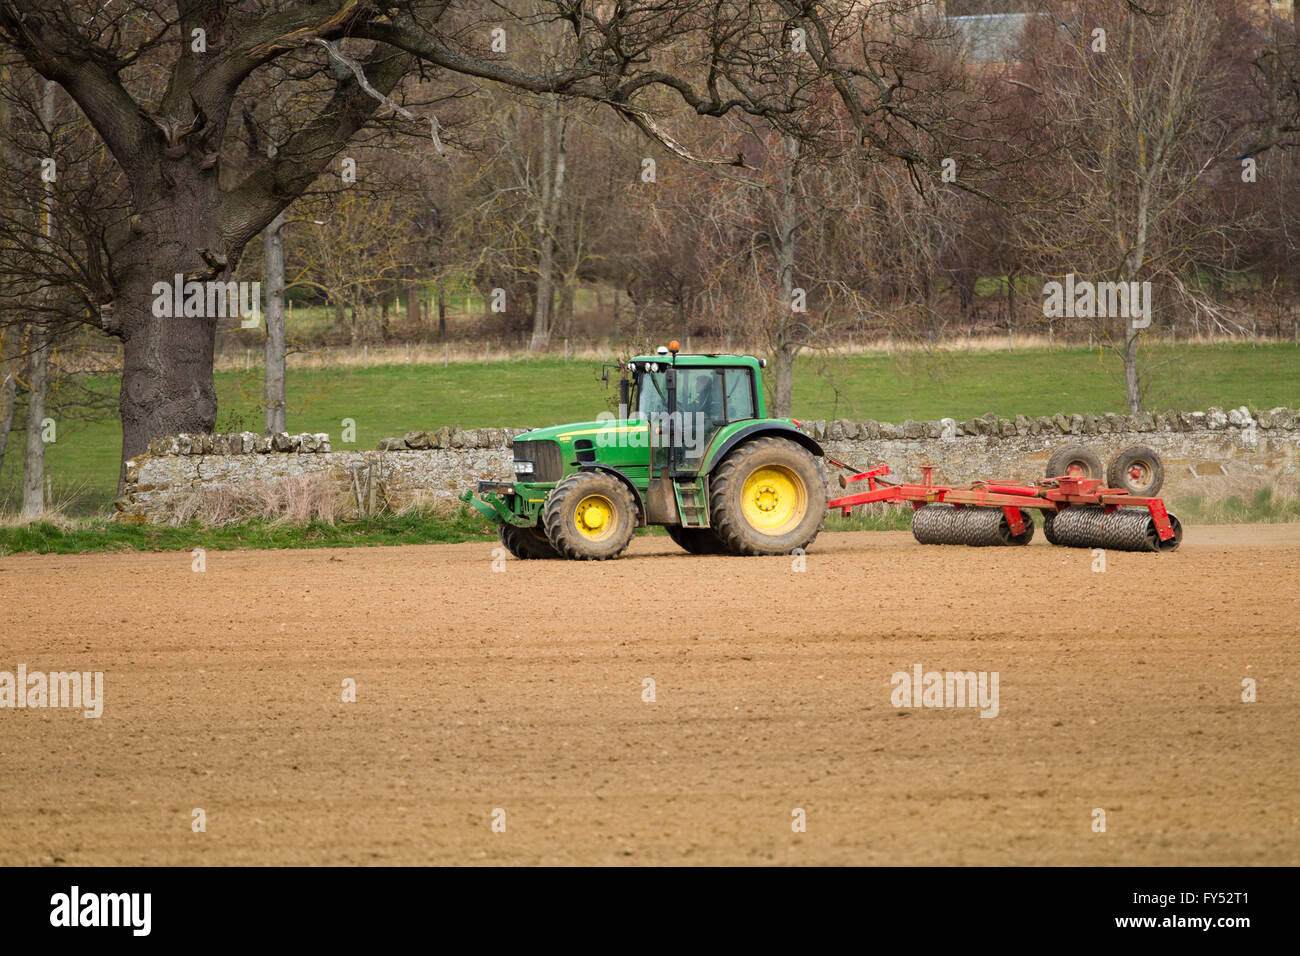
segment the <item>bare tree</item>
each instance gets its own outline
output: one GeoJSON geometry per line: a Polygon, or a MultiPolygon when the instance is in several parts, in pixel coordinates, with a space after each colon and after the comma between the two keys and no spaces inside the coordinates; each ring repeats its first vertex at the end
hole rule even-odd
{"type": "MultiPolygon", "coordinates": [[[[1032,105],[1062,142],[1045,180],[1039,181],[1032,225],[1036,263],[1047,273],[1059,276],[1071,273],[1088,282],[1151,283],[1167,315],[1171,296],[1183,295],[1195,301],[1199,294],[1181,279],[1216,230],[1198,215],[1210,185],[1208,173],[1227,153],[1231,139],[1227,120],[1210,112],[1222,77],[1215,44],[1224,26],[1224,6],[1211,0],[1191,0],[1162,8],[1160,17],[1134,13],[1123,0],[1094,0],[1064,6],[1036,27],[1026,51],[1024,83],[1036,93],[1032,105]]],[[[1141,411],[1143,386],[1139,347],[1151,318],[1096,309],[1096,330],[1123,359],[1125,395],[1131,411],[1141,411]]]]}

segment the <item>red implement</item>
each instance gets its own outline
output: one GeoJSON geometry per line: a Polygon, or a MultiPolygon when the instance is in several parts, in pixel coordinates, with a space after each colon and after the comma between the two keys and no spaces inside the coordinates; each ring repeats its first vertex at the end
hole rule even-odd
{"type": "Polygon", "coordinates": [[[845,463],[829,458],[832,464],[854,473],[841,481],[845,488],[854,483],[866,482],[866,490],[858,491],[830,500],[826,506],[848,516],[852,507],[875,502],[910,503],[915,509],[931,503],[943,503],[960,506],[1001,507],[1005,513],[1012,533],[1018,535],[1025,529],[1020,509],[1035,509],[1045,512],[1057,512],[1074,505],[1103,506],[1109,512],[1121,507],[1147,508],[1161,541],[1169,541],[1175,534],[1162,498],[1135,497],[1122,489],[1104,487],[1102,480],[1068,476],[1040,480],[1030,484],[995,481],[978,481],[965,486],[936,485],[932,479],[933,465],[921,466],[922,483],[890,482],[882,477],[890,473],[889,466],[883,463],[865,471],[858,471],[845,463]]]}

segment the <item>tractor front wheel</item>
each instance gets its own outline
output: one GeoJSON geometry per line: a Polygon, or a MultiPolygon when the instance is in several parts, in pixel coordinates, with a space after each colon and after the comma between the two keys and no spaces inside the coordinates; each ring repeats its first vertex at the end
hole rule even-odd
{"type": "Polygon", "coordinates": [[[765,437],[741,445],[718,466],[710,482],[710,523],[730,553],[745,555],[779,555],[808,547],[822,528],[826,513],[826,488],[822,471],[815,457],[801,445],[783,438],[765,437]]]}
{"type": "Polygon", "coordinates": [[[609,474],[591,471],[577,473],[559,482],[547,497],[543,515],[543,522],[549,543],[564,557],[579,560],[603,560],[619,556],[629,544],[637,523],[637,510],[632,494],[622,482],[609,474]]]}
{"type": "Polygon", "coordinates": [[[503,523],[499,527],[499,537],[501,542],[514,557],[521,560],[538,559],[553,559],[561,556],[553,547],[540,527],[519,527],[503,523]]]}

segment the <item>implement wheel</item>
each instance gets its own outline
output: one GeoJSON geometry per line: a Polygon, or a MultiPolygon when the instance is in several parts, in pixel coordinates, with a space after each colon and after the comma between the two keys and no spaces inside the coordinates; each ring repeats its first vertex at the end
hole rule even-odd
{"type": "Polygon", "coordinates": [[[609,474],[598,472],[579,472],[559,482],[548,496],[543,513],[543,522],[549,542],[561,556],[578,560],[603,560],[616,557],[624,551],[630,542],[637,523],[637,510],[632,494],[622,482],[609,474]]]}
{"type": "Polygon", "coordinates": [[[536,526],[525,528],[503,523],[499,525],[499,537],[501,542],[514,557],[521,560],[560,558],[559,554],[549,541],[542,529],[536,526]]]}
{"type": "Polygon", "coordinates": [[[669,537],[684,550],[693,555],[720,555],[729,553],[727,547],[715,531],[710,528],[688,528],[669,524],[665,529],[669,537]]]}
{"type": "Polygon", "coordinates": [[[821,468],[815,457],[801,445],[783,438],[765,437],[744,444],[730,454],[715,471],[710,486],[710,511],[713,528],[730,553],[745,555],[768,555],[789,554],[796,548],[807,548],[821,530],[826,514],[826,488],[821,468]]]}
{"type": "Polygon", "coordinates": [[[1102,462],[1096,453],[1084,446],[1078,445],[1068,445],[1055,450],[1049,458],[1046,470],[1046,478],[1056,478],[1066,476],[1093,479],[1103,479],[1102,462]]]}
{"type": "Polygon", "coordinates": [[[1154,497],[1160,490],[1164,477],[1163,466],[1159,456],[1153,449],[1142,445],[1132,445],[1122,450],[1111,459],[1107,467],[1106,478],[1108,487],[1120,488],[1137,497],[1154,497]]]}

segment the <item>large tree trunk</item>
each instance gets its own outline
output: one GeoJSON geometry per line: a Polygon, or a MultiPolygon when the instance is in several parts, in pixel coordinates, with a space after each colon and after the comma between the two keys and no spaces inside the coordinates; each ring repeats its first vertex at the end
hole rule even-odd
{"type": "MultiPolygon", "coordinates": [[[[114,312],[123,346],[123,372],[119,403],[123,432],[121,483],[125,478],[125,462],[145,451],[151,439],[182,433],[211,433],[214,427],[218,407],[213,372],[218,315],[209,311],[206,294],[201,315],[175,314],[176,302],[168,308],[156,309],[163,297],[153,289],[158,282],[174,288],[176,274],[185,282],[232,282],[239,252],[229,250],[220,233],[219,194],[215,171],[189,179],[189,189],[165,190],[148,214],[135,220],[136,239],[122,252],[124,280],[118,289],[114,312]]],[[[239,321],[239,301],[227,320],[239,321]]]]}
{"type": "Polygon", "coordinates": [[[152,438],[176,434],[212,432],[215,423],[217,404],[213,375],[216,317],[157,317],[153,315],[151,285],[147,282],[123,292],[117,301],[116,317],[120,317],[124,364],[119,403],[123,429],[122,462],[143,453],[152,438]]]}
{"type": "Polygon", "coordinates": [[[45,510],[44,491],[44,457],[43,422],[45,414],[49,347],[45,331],[40,325],[33,325],[30,338],[27,366],[28,403],[27,403],[23,490],[21,516],[28,520],[41,517],[45,510]]]}
{"type": "Polygon", "coordinates": [[[285,218],[282,212],[272,222],[265,233],[265,265],[267,277],[267,300],[265,314],[266,326],[264,386],[265,426],[268,433],[286,432],[286,336],[284,302],[285,272],[283,234],[285,218]]]}

